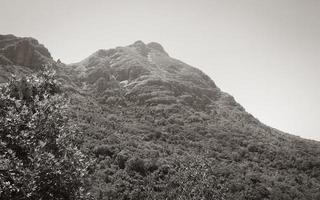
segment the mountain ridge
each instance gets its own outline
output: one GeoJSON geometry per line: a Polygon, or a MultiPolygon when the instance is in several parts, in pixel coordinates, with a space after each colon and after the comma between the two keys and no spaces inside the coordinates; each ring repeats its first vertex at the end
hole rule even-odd
{"type": "MultiPolygon", "coordinates": [[[[219,199],[320,199],[320,142],[308,140],[279,131],[264,124],[250,114],[228,94],[221,91],[211,79],[200,70],[169,56],[161,45],[155,42],[146,44],[140,40],[130,45],[106,50],[102,49],[95,52],[80,62],[67,65],[53,61],[51,56],[45,59],[57,72],[57,76],[70,100],[68,111],[71,119],[78,125],[82,132],[79,136],[82,148],[96,159],[95,170],[90,181],[93,194],[101,199],[176,199],[178,194],[187,199],[211,199],[201,193],[209,194],[219,199]],[[196,190],[199,198],[191,198],[188,193],[180,192],[196,190]],[[191,185],[187,184],[191,175],[195,178],[191,185]]],[[[7,71],[3,82],[9,79],[9,75],[18,72],[22,74],[31,74],[38,70],[29,66],[30,62],[14,62],[13,56],[10,64],[4,62],[0,63],[0,71],[7,71]]],[[[16,41],[29,39],[20,38],[12,40],[12,36],[7,36],[11,46],[19,46],[16,41]]],[[[33,52],[37,62],[43,56],[33,52]]],[[[36,47],[31,47],[36,53],[38,44],[30,42],[36,47]]],[[[5,55],[4,51],[0,48],[0,55],[5,55]]],[[[27,59],[29,54],[22,53],[27,59]]],[[[19,55],[19,50],[13,52],[19,55]]]]}

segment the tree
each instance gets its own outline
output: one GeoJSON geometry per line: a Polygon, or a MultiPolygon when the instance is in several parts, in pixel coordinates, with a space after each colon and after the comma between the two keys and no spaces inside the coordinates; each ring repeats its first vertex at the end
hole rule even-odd
{"type": "Polygon", "coordinates": [[[75,145],[75,140],[77,131],[76,127],[67,120],[66,109],[66,98],[63,97],[59,85],[56,81],[52,72],[41,71],[38,75],[20,79],[14,78],[9,82],[0,87],[0,199],[15,199],[19,200],[30,199],[62,200],[83,199],[89,198],[84,189],[84,179],[87,174],[87,168],[91,162],[88,159],[75,145]]]}

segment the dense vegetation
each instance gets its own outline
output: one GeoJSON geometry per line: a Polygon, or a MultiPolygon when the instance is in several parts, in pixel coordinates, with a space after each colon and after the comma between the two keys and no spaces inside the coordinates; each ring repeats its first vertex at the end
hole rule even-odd
{"type": "Polygon", "coordinates": [[[75,103],[71,109],[73,120],[78,121],[85,133],[83,147],[92,153],[96,160],[96,169],[91,180],[93,185],[92,192],[100,199],[251,199],[320,199],[320,148],[317,142],[307,141],[281,133],[258,122],[249,115],[242,113],[205,111],[200,112],[189,108],[159,105],[155,106],[137,106],[125,101],[126,106],[117,106],[94,102],[100,97],[90,97],[80,102],[75,103]],[[241,115],[242,120],[230,122],[233,118],[240,118],[241,115]]]}
{"type": "Polygon", "coordinates": [[[59,87],[51,74],[47,72],[43,72],[36,76],[19,79],[14,78],[8,83],[0,87],[0,187],[0,199],[6,200],[13,199],[17,200],[21,199],[85,199],[88,197],[84,187],[84,183],[87,172],[87,168],[90,163],[89,161],[76,146],[76,139],[77,130],[73,124],[68,123],[67,116],[63,107],[66,105],[66,101],[61,94],[59,87]]]}

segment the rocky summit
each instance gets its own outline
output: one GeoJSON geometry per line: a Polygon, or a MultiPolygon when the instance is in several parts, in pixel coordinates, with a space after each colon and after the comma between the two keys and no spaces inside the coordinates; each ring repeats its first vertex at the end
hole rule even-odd
{"type": "Polygon", "coordinates": [[[15,73],[24,72],[33,69],[39,68],[46,64],[51,62],[52,58],[48,50],[35,39],[31,38],[20,38],[13,35],[0,35],[0,63],[1,67],[0,82],[5,81],[10,74],[15,73]],[[9,68],[4,66],[11,66],[9,68]]]}
{"type": "Polygon", "coordinates": [[[78,142],[82,150],[95,159],[90,171],[91,177],[86,180],[90,193],[97,199],[209,199],[234,199],[253,200],[270,199],[275,200],[308,199],[312,200],[320,199],[320,143],[291,135],[277,130],[262,123],[249,113],[230,95],[221,91],[211,78],[198,69],[171,57],[161,45],[155,42],[147,43],[139,41],[127,46],[110,49],[101,49],[79,62],[67,65],[53,60],[48,50],[36,40],[31,38],[19,38],[12,35],[0,35],[0,82],[6,82],[12,74],[28,75],[34,73],[45,65],[49,65],[57,71],[57,78],[70,101],[67,109],[69,118],[79,127],[78,142]]]}
{"type": "Polygon", "coordinates": [[[80,62],[68,66],[78,71],[79,77],[86,85],[90,85],[101,92],[110,89],[120,88],[125,91],[125,98],[141,105],[153,105],[162,104],[166,105],[175,104],[187,104],[195,108],[198,107],[203,109],[221,97],[221,93],[214,83],[209,77],[199,70],[171,57],[166,53],[161,45],[157,43],[144,44],[142,41],[138,41],[133,44],[126,47],[120,47],[108,50],[99,50],[80,62]]]}

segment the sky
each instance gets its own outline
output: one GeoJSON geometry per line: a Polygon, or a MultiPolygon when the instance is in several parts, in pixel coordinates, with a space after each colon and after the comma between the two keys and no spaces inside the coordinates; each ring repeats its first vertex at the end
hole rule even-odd
{"type": "Polygon", "coordinates": [[[309,139],[320,140],[320,5],[320,0],[160,0],[26,0],[0,0],[0,34],[13,34],[17,36],[29,36],[37,39],[48,48],[55,60],[59,59],[63,62],[68,63],[78,62],[99,49],[107,49],[131,44],[140,39],[146,43],[153,41],[160,43],[171,56],[200,69],[211,77],[222,90],[229,93],[252,114],[262,122],[280,130],[309,139]]]}

